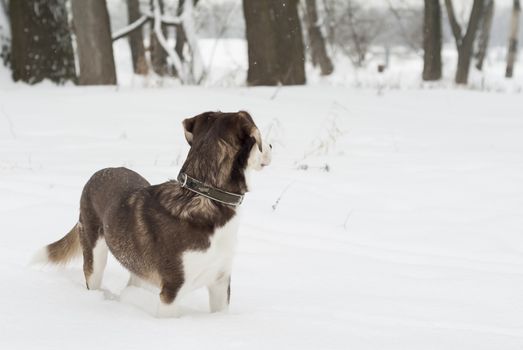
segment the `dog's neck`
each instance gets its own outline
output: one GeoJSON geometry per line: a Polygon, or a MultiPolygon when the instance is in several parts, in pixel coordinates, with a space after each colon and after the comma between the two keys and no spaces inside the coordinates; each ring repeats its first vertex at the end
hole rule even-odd
{"type": "MultiPolygon", "coordinates": [[[[244,194],[247,190],[245,175],[246,162],[238,158],[241,154],[237,152],[230,152],[223,145],[216,147],[204,147],[204,149],[191,149],[180,171],[209,186],[225,191],[240,194],[244,194]]],[[[178,182],[170,181],[158,187],[159,203],[174,216],[186,220],[203,225],[222,226],[236,214],[236,208],[213,200],[183,188],[178,182]]]]}
{"type": "Polygon", "coordinates": [[[247,185],[245,177],[245,164],[237,161],[238,152],[225,144],[220,143],[212,147],[205,145],[202,147],[194,147],[190,150],[186,160],[181,169],[182,172],[199,181],[209,186],[225,191],[244,195],[247,191],[247,185]]]}

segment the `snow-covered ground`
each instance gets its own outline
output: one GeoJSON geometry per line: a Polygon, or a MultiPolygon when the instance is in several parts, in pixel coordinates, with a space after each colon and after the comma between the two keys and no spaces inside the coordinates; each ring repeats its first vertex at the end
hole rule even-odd
{"type": "Polygon", "coordinates": [[[523,102],[521,94],[435,89],[382,91],[323,86],[284,88],[198,88],[194,87],[150,88],[55,88],[45,84],[33,88],[14,84],[0,89],[0,341],[0,349],[145,349],[399,349],[523,349],[523,102]],[[245,201],[238,250],[232,276],[232,302],[229,314],[209,314],[204,290],[184,299],[184,316],[178,319],[155,319],[151,315],[157,296],[147,290],[123,290],[129,274],[110,259],[101,291],[86,291],[79,261],[64,269],[28,267],[29,258],[36,249],[64,235],[77,220],[80,189],[95,170],[110,166],[128,166],[156,183],[175,177],[187,151],[180,121],[205,110],[249,110],[274,147],[272,166],[254,177],[255,188],[245,201]]]}

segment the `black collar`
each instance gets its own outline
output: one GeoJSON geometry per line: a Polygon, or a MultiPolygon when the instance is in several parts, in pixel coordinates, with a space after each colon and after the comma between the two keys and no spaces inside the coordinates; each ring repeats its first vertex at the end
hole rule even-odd
{"type": "Polygon", "coordinates": [[[221,190],[205,184],[191,177],[184,173],[179,173],[177,179],[183,189],[184,188],[210,199],[221,203],[235,207],[239,206],[243,202],[244,195],[237,194],[221,190]]]}

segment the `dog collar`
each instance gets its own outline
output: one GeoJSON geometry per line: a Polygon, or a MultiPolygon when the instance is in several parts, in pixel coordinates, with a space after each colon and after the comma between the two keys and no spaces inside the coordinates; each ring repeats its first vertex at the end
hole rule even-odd
{"type": "Polygon", "coordinates": [[[191,177],[184,173],[179,173],[177,180],[180,184],[182,188],[185,188],[191,191],[210,199],[230,206],[237,207],[243,202],[244,195],[237,194],[221,190],[205,184],[202,182],[191,177]]]}

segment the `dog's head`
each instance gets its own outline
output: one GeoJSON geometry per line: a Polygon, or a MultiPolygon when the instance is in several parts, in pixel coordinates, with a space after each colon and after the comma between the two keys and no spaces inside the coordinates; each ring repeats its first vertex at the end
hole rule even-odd
{"type": "MultiPolygon", "coordinates": [[[[213,112],[206,112],[191,118],[185,119],[183,122],[185,137],[192,149],[199,151],[206,150],[215,152],[226,152],[234,161],[233,170],[236,168],[242,171],[250,169],[259,170],[271,163],[271,152],[272,146],[263,142],[260,132],[249,113],[242,111],[233,113],[213,112]]],[[[215,154],[220,158],[225,155],[215,154]]]]}

